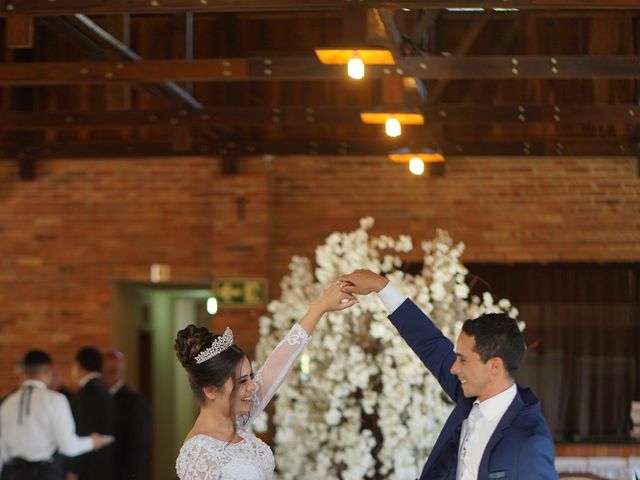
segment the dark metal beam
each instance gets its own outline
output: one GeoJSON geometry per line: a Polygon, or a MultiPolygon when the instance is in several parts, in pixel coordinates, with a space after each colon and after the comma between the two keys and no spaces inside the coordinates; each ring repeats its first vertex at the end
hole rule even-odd
{"type": "Polygon", "coordinates": [[[65,38],[69,40],[68,44],[77,48],[85,54],[89,58],[93,60],[105,60],[109,57],[103,46],[92,38],[86,33],[81,31],[65,17],[47,16],[38,19],[40,24],[46,26],[54,32],[61,33],[65,38]]]}
{"type": "MultiPolygon", "coordinates": [[[[90,84],[116,82],[133,83],[141,82],[200,81],[222,82],[292,80],[345,80],[344,66],[338,65],[324,65],[312,57],[260,57],[252,58],[178,60],[147,60],[136,62],[94,62],[90,61],[17,64],[0,64],[0,85],[43,85],[90,84]]],[[[403,57],[393,66],[370,66],[367,70],[367,79],[376,79],[406,76],[435,79],[470,79],[481,78],[490,79],[549,78],[560,79],[583,78],[623,78],[636,79],[640,74],[640,56],[574,56],[558,55],[536,56],[515,56],[477,56],[455,57],[432,56],[422,57],[403,57]]]]}
{"type": "MultiPolygon", "coordinates": [[[[389,43],[393,46],[392,51],[395,61],[399,61],[403,53],[403,46],[404,40],[397,26],[393,15],[389,9],[385,8],[380,8],[377,11],[383,23],[384,27],[389,43]]],[[[424,82],[421,78],[413,77],[416,91],[421,101],[426,102],[427,100],[427,90],[424,82]]]]}
{"type": "MultiPolygon", "coordinates": [[[[252,107],[215,107],[198,111],[189,109],[175,110],[86,111],[68,112],[3,112],[0,131],[35,131],[47,129],[95,129],[125,127],[226,126],[339,125],[361,126],[360,113],[365,110],[389,111],[406,109],[406,106],[382,105],[372,106],[368,105],[356,106],[307,105],[302,106],[252,107]]],[[[437,104],[421,105],[416,109],[422,112],[427,124],[460,124],[473,125],[543,123],[552,124],[595,124],[599,125],[616,124],[640,124],[640,104],[604,105],[482,105],[470,103],[466,104],[437,104]]],[[[406,127],[411,131],[420,127],[406,127]]]]}
{"type": "MultiPolygon", "coordinates": [[[[130,60],[136,62],[142,62],[143,58],[135,52],[126,44],[118,39],[98,25],[85,15],[80,14],[76,14],[75,17],[79,22],[96,36],[130,60]]],[[[197,109],[202,109],[203,105],[197,100],[187,91],[179,86],[174,81],[164,81],[164,86],[173,94],[190,106],[197,109]]]]}
{"type": "Polygon", "coordinates": [[[532,138],[519,141],[499,142],[472,141],[466,142],[415,141],[399,144],[386,140],[337,141],[330,139],[315,141],[294,141],[288,140],[268,142],[218,143],[194,143],[189,149],[179,152],[172,151],[170,142],[142,143],[127,143],[117,142],[107,143],[89,142],[23,145],[19,144],[0,144],[0,160],[14,160],[26,156],[35,156],[40,159],[55,158],[75,158],[79,159],[100,158],[190,155],[208,155],[228,158],[264,154],[287,155],[333,155],[384,156],[390,151],[401,146],[417,147],[426,145],[435,147],[446,156],[596,156],[631,156],[640,154],[640,148],[628,139],[612,138],[578,138],[570,139],[532,138]]]}
{"type": "MultiPolygon", "coordinates": [[[[215,12],[329,10],[341,9],[349,4],[342,0],[307,0],[303,2],[291,0],[106,0],[0,0],[0,11],[2,15],[21,12],[38,15],[67,15],[81,12],[87,14],[140,13],[159,13],[193,11],[198,12],[215,12]]],[[[637,0],[456,0],[455,7],[542,9],[629,9],[638,8],[637,0]]],[[[452,2],[443,0],[423,0],[403,1],[381,0],[359,0],[358,6],[366,8],[402,7],[407,8],[426,8],[431,9],[448,8],[452,7],[452,2]]]]}

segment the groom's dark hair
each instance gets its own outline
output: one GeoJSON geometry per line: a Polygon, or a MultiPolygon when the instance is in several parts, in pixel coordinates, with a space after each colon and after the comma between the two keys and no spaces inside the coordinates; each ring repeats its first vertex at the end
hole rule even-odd
{"type": "Polygon", "coordinates": [[[483,315],[475,319],[465,321],[462,327],[463,332],[473,337],[475,341],[475,350],[479,355],[482,361],[486,363],[491,358],[497,357],[501,358],[509,375],[513,378],[524,361],[526,350],[526,346],[521,332],[515,320],[504,313],[494,313],[483,315]]]}

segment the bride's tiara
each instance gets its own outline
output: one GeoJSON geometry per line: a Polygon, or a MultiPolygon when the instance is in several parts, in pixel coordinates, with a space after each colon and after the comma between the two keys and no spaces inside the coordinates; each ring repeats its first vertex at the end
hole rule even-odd
{"type": "Polygon", "coordinates": [[[233,334],[232,330],[227,326],[224,333],[213,341],[210,347],[200,352],[195,358],[196,364],[200,364],[210,359],[220,353],[224,351],[228,348],[233,344],[233,334]]]}

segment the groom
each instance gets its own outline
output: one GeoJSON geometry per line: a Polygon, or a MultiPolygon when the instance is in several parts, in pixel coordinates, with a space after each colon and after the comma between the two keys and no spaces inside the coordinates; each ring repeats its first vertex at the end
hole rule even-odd
{"type": "Polygon", "coordinates": [[[367,294],[375,291],[388,310],[390,319],[403,338],[437,379],[444,390],[456,405],[446,422],[424,466],[420,480],[444,479],[449,480],[535,479],[554,480],[558,478],[554,465],[554,446],[538,400],[531,390],[517,385],[513,377],[524,359],[526,348],[521,334],[514,320],[504,314],[486,314],[476,319],[465,322],[455,347],[412,301],[402,296],[386,278],[366,270],[358,270],[350,274],[338,278],[344,292],[354,294],[367,294]]]}

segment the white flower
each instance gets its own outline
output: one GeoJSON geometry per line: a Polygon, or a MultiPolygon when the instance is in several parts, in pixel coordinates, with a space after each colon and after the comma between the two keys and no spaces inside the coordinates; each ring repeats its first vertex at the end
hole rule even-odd
{"type": "MultiPolygon", "coordinates": [[[[442,399],[440,387],[388,320],[386,309],[374,295],[360,297],[358,305],[344,311],[330,313],[319,323],[305,352],[310,360],[310,378],[301,378],[297,367],[277,393],[273,422],[276,428],[274,447],[279,476],[283,480],[306,480],[384,478],[391,480],[402,480],[419,476],[427,452],[431,449],[451,409],[442,399]]],[[[518,311],[506,300],[500,300],[495,306],[490,293],[471,297],[465,279],[468,272],[459,260],[464,250],[463,243],[455,243],[445,231],[437,230],[434,240],[420,242],[423,253],[423,268],[419,275],[407,275],[402,270],[402,260],[397,254],[412,251],[413,241],[407,235],[370,237],[368,232],[375,223],[372,217],[361,218],[359,229],[346,233],[334,232],[316,250],[315,279],[311,261],[302,257],[293,257],[290,263],[290,272],[281,282],[282,296],[268,305],[269,315],[260,319],[260,341],[255,350],[260,364],[326,285],[338,275],[363,267],[383,274],[430,316],[437,325],[452,340],[459,334],[463,320],[491,311],[507,311],[516,319],[518,311]]],[[[264,418],[259,418],[258,429],[266,425],[264,418]]]]}
{"type": "Polygon", "coordinates": [[[431,285],[430,289],[433,300],[437,302],[443,300],[446,294],[446,291],[441,283],[435,283],[431,285]]]}
{"type": "Polygon", "coordinates": [[[370,217],[365,217],[360,220],[359,225],[360,223],[360,228],[364,230],[368,230],[373,227],[374,223],[374,221],[373,217],[368,216],[370,217]]]}
{"type": "Polygon", "coordinates": [[[325,413],[324,418],[327,424],[333,426],[337,425],[339,424],[342,417],[342,416],[338,410],[334,409],[331,409],[325,413]]]}
{"type": "Polygon", "coordinates": [[[493,303],[493,298],[491,294],[488,292],[484,292],[482,298],[483,304],[488,307],[492,307],[494,302],[493,303]]]}
{"type": "Polygon", "coordinates": [[[510,308],[511,304],[509,300],[505,299],[500,299],[498,302],[498,307],[504,311],[508,311],[510,308]]]}
{"type": "Polygon", "coordinates": [[[469,287],[465,284],[459,284],[455,285],[454,290],[456,297],[463,299],[467,298],[470,292],[469,287]]]}

